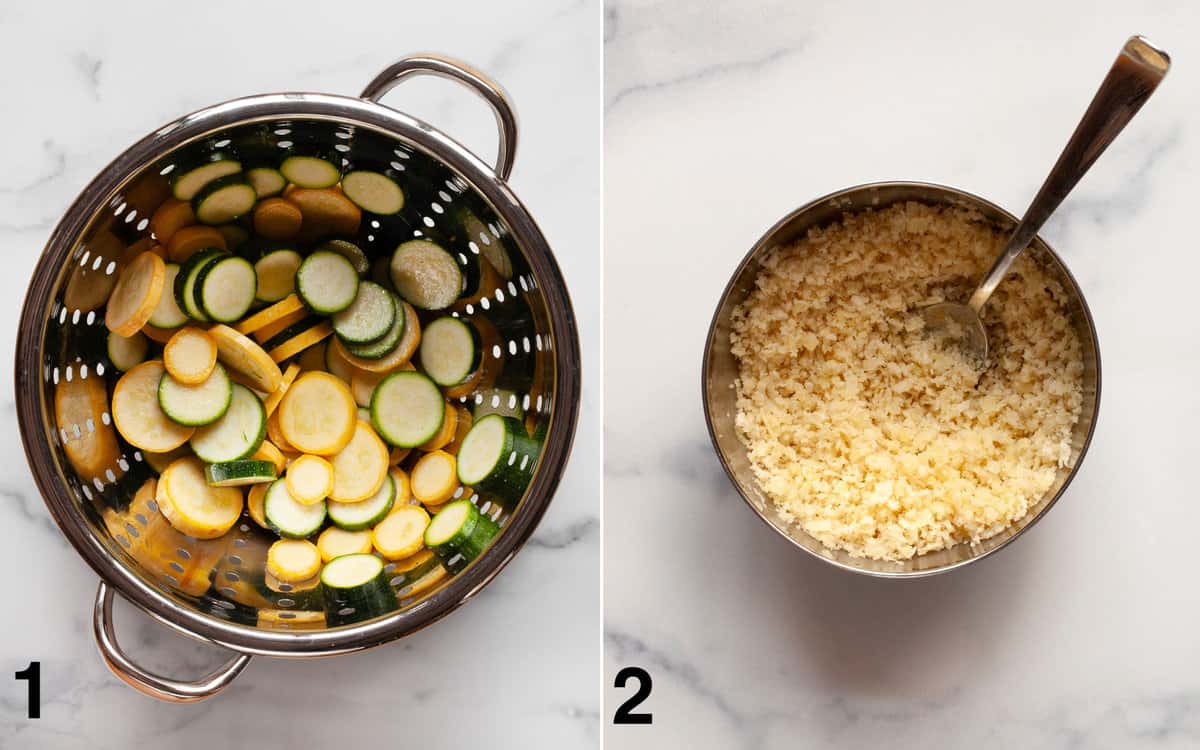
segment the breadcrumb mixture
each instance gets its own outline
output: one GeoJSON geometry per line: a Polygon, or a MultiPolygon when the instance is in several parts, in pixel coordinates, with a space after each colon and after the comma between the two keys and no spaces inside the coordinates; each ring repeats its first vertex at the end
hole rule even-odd
{"type": "Polygon", "coordinates": [[[733,314],[732,350],[739,363],[737,425],[759,484],[786,517],[826,545],[862,557],[893,561],[991,537],[1023,517],[1051,486],[1057,471],[1070,460],[1070,437],[1081,410],[1083,368],[1080,343],[1066,313],[1066,290],[1028,255],[1020,257],[985,309],[991,366],[981,375],[961,352],[948,349],[923,333],[917,307],[947,300],[964,301],[1006,239],[975,211],[909,202],[849,216],[765,257],[752,294],[733,314]]]}

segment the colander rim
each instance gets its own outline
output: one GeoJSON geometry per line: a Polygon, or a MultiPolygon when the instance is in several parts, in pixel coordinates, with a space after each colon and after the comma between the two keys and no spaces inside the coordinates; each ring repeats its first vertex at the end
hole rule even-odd
{"type": "Polygon", "coordinates": [[[62,533],[95,572],[141,610],[178,632],[249,654],[284,657],[335,655],[374,647],[427,627],[463,604],[489,584],[528,541],[554,495],[572,446],[580,407],[581,374],[579,341],[575,315],[561,271],[540,228],[509,186],[486,163],[460,143],[428,123],[397,110],[356,97],[314,92],[281,92],[240,97],[196,110],[152,131],[114,158],[77,196],[53,230],[37,262],[22,308],[14,364],[18,419],[26,458],[42,498],[62,533]],[[149,586],[107,550],[82,519],[66,486],[58,480],[57,461],[44,435],[46,414],[40,358],[52,288],[63,264],[97,211],[135,176],[171,150],[227,127],[285,118],[327,120],[375,130],[415,148],[446,165],[482,197],[503,220],[526,257],[543,296],[556,356],[555,381],[546,443],[539,466],[524,497],[504,531],[488,551],[438,591],[410,608],[376,620],[318,631],[268,630],[226,621],[178,603],[149,586]]]}

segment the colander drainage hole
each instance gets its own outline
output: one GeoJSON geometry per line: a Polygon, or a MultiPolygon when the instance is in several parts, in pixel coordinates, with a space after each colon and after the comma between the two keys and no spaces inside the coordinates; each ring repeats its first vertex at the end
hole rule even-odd
{"type": "MultiPolygon", "coordinates": [[[[352,607],[346,607],[337,611],[337,614],[341,616],[348,616],[354,614],[356,610],[352,607]]],[[[280,603],[282,604],[282,600],[280,603]]]]}
{"type": "Polygon", "coordinates": [[[295,601],[289,598],[282,598],[277,601],[277,603],[280,607],[289,608],[295,605],[295,601]]]}
{"type": "Polygon", "coordinates": [[[220,593],[224,596],[231,598],[235,596],[237,592],[231,587],[226,586],[218,589],[219,593],[220,593]]]}
{"type": "Polygon", "coordinates": [[[229,555],[227,558],[230,563],[234,565],[242,565],[242,558],[237,555],[229,555]]]}
{"type": "Polygon", "coordinates": [[[177,548],[175,552],[178,557],[184,560],[190,560],[191,555],[186,549],[182,548],[177,548]]]}
{"type": "Polygon", "coordinates": [[[184,568],[177,562],[171,562],[169,565],[170,568],[176,572],[181,574],[185,572],[184,568]]]}
{"type": "Polygon", "coordinates": [[[240,577],[238,573],[233,571],[227,571],[224,575],[227,580],[231,582],[236,582],[240,581],[240,577]]]}

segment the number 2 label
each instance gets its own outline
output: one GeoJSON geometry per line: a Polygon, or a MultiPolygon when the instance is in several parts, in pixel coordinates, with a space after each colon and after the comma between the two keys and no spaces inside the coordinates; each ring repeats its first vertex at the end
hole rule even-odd
{"type": "Polygon", "coordinates": [[[653,723],[653,714],[648,712],[642,713],[636,713],[632,710],[636,708],[651,694],[652,680],[650,675],[643,667],[623,667],[616,675],[614,687],[619,688],[624,688],[629,680],[637,680],[638,688],[634,694],[617,708],[613,720],[613,724],[638,724],[647,725],[653,723]]]}

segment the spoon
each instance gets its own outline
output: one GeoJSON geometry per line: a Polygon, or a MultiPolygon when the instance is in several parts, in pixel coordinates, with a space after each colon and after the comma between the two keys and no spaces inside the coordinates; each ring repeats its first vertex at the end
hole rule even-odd
{"type": "Polygon", "coordinates": [[[1014,262],[1034,238],[1044,223],[1096,160],[1129,122],[1157,87],[1167,72],[1170,64],[1169,55],[1140,36],[1133,36],[1124,45],[1063,151],[1005,246],[966,304],[951,302],[938,303],[921,309],[927,332],[959,342],[981,367],[987,362],[988,348],[987,335],[981,317],[981,311],[1014,262]]]}

